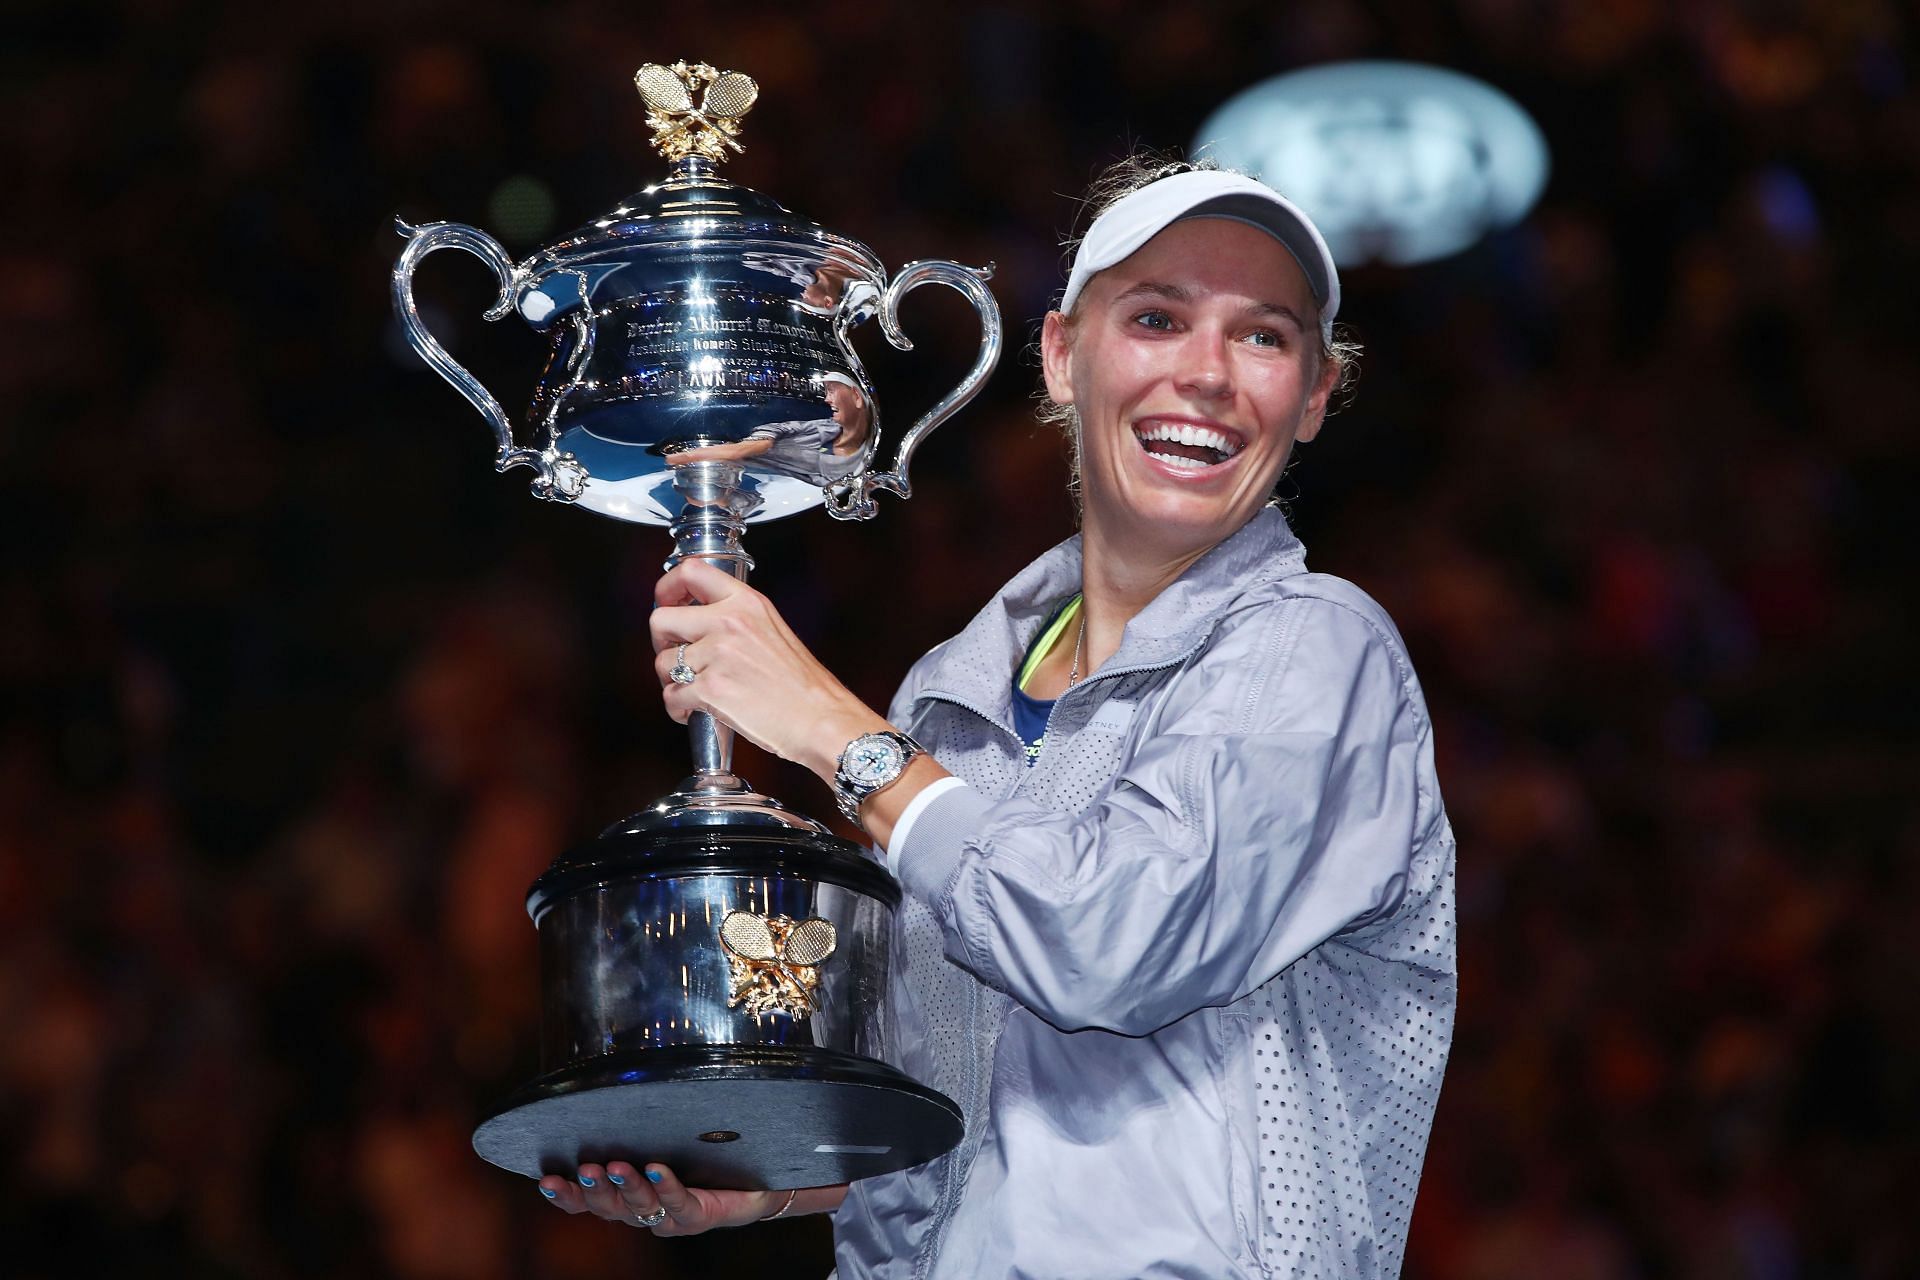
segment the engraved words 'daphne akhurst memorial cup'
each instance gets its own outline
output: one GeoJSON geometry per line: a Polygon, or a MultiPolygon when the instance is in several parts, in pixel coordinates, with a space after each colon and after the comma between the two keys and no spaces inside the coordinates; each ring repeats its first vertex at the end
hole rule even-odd
{"type": "MultiPolygon", "coordinates": [[[[409,240],[393,272],[394,303],[410,345],[486,417],[497,439],[496,469],[531,468],[535,495],[628,521],[668,527],[675,542],[670,564],[693,555],[742,577],[753,563],[741,545],[745,527],[822,505],[837,519],[869,519],[878,489],[909,497],[908,463],[922,437],[976,395],[1001,353],[1001,321],[982,269],[920,260],[890,277],[872,251],[718,175],[759,92],[749,76],[685,63],[644,67],[635,77],[669,175],[571,235],[517,263],[484,231],[451,222],[399,227],[409,240]],[[500,283],[490,320],[516,312],[551,342],[520,444],[500,403],[425,330],[412,295],[413,274],[427,254],[451,246],[483,259],[500,283]],[[871,318],[896,348],[911,348],[897,321],[903,296],[927,282],[957,289],[980,313],[980,353],[963,381],[902,435],[891,471],[879,469],[880,423],[873,390],[849,335],[871,318]]],[[[857,846],[752,789],[730,771],[731,731],[701,712],[690,723],[695,769],[677,791],[558,858],[528,891],[542,974],[541,1074],[498,1105],[474,1133],[474,1147],[488,1161],[531,1177],[615,1158],[668,1163],[691,1185],[763,1189],[823,1185],[897,1170],[937,1156],[958,1141],[963,1123],[956,1104],[892,1067],[880,1007],[899,885],[857,846]]]]}

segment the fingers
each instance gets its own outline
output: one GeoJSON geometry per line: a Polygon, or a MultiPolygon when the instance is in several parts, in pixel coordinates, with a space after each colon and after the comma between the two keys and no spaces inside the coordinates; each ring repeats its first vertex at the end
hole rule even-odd
{"type": "Polygon", "coordinates": [[[704,565],[711,578],[701,578],[697,586],[706,598],[691,597],[683,590],[670,586],[668,581],[695,562],[684,562],[656,584],[656,605],[649,618],[650,637],[655,653],[717,635],[758,638],[762,641],[797,643],[772,603],[762,594],[704,565]],[[724,591],[705,592],[710,581],[726,584],[724,591]]]}
{"type": "Polygon", "coordinates": [[[751,588],[726,572],[697,558],[689,558],[682,561],[658,580],[655,589],[656,605],[673,606],[719,602],[751,588]]]}
{"type": "Polygon", "coordinates": [[[589,1211],[600,1217],[623,1222],[630,1221],[633,1216],[623,1197],[625,1187],[614,1183],[604,1167],[591,1163],[580,1166],[579,1181],[584,1190],[589,1211]]]}
{"type": "Polygon", "coordinates": [[[670,1225],[680,1231],[695,1231],[701,1229],[700,1207],[670,1168],[658,1165],[648,1167],[647,1174],[660,1207],[667,1211],[670,1225]]]}
{"type": "Polygon", "coordinates": [[[621,1188],[612,1183],[604,1167],[594,1162],[579,1166],[576,1188],[585,1210],[599,1217],[622,1221],[630,1220],[631,1216],[620,1194],[621,1188]]]}
{"type": "Polygon", "coordinates": [[[712,625],[713,619],[700,617],[702,606],[656,606],[649,619],[650,640],[656,654],[670,652],[682,643],[691,643],[703,637],[704,630],[712,625]]]}
{"type": "Polygon", "coordinates": [[[549,1174],[539,1179],[538,1185],[542,1195],[557,1208],[571,1215],[587,1212],[586,1192],[574,1182],[561,1176],[549,1174]]]}
{"type": "Polygon", "coordinates": [[[606,1165],[609,1182],[615,1187],[621,1213],[626,1221],[649,1217],[658,1210],[659,1206],[650,1184],[640,1171],[627,1162],[615,1161],[606,1165]]]}
{"type": "MultiPolygon", "coordinates": [[[[673,593],[666,602],[658,600],[669,579],[664,576],[656,586],[656,605],[649,618],[650,639],[656,652],[701,639],[726,625],[731,614],[749,612],[757,594],[735,582],[737,590],[726,598],[735,601],[730,605],[723,605],[718,595],[709,604],[676,588],[666,588],[673,593]]],[[[670,572],[669,577],[679,572],[683,565],[670,572]]],[[[718,575],[723,581],[733,582],[723,575],[718,575]]]]}
{"type": "Polygon", "coordinates": [[[656,675],[664,688],[670,688],[674,682],[671,673],[683,661],[695,672],[699,671],[701,655],[694,641],[672,643],[657,650],[654,662],[656,675]]]}
{"type": "MultiPolygon", "coordinates": [[[[608,1177],[617,1190],[620,1219],[638,1227],[649,1227],[649,1219],[660,1213],[662,1206],[649,1177],[627,1162],[610,1162],[607,1166],[608,1177]]],[[[670,1217],[650,1223],[650,1229],[661,1235],[675,1234],[686,1228],[670,1217]]]]}
{"type": "MultiPolygon", "coordinates": [[[[775,609],[765,597],[713,570],[720,581],[730,584],[733,589],[726,597],[714,595],[710,603],[657,604],[649,618],[649,636],[656,657],[676,654],[681,645],[694,646],[702,641],[717,638],[724,642],[740,641],[751,645],[780,647],[791,636],[775,609]]],[[[674,665],[670,661],[660,668],[662,675],[674,665]]]]}
{"type": "MultiPolygon", "coordinates": [[[[576,1182],[559,1175],[547,1175],[539,1180],[540,1192],[557,1208],[570,1214],[588,1213],[612,1222],[641,1227],[664,1207],[650,1178],[627,1162],[613,1161],[604,1166],[593,1163],[580,1165],[576,1182]]],[[[676,1178],[672,1183],[683,1220],[677,1220],[670,1214],[651,1226],[662,1234],[678,1234],[701,1229],[696,1221],[697,1207],[676,1178]]],[[[665,1180],[666,1170],[657,1166],[655,1171],[665,1180]]]]}
{"type": "Polygon", "coordinates": [[[793,632],[767,597],[709,565],[687,560],[659,581],[649,629],[655,656],[655,673],[668,715],[684,724],[695,712],[706,711],[754,744],[788,759],[810,760],[818,753],[806,749],[811,729],[817,726],[822,713],[855,700],[793,632]],[[693,679],[674,683],[672,673],[683,659],[693,679]]]}
{"type": "MultiPolygon", "coordinates": [[[[655,656],[655,670],[662,692],[662,701],[670,717],[678,723],[686,723],[694,711],[706,709],[700,694],[692,685],[679,683],[672,678],[671,672],[683,659],[691,670],[699,671],[701,663],[692,646],[666,648],[655,656]]],[[[712,689],[714,681],[710,680],[707,688],[712,689]]]]}

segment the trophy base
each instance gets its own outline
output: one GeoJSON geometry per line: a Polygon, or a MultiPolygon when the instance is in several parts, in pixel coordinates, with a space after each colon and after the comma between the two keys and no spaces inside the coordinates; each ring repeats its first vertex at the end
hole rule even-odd
{"type": "Polygon", "coordinates": [[[960,1139],[964,1124],[956,1104],[880,1062],[823,1048],[734,1046],[659,1048],[612,1054],[545,1075],[506,1099],[475,1131],[472,1144],[482,1159],[533,1179],[551,1173],[573,1177],[582,1162],[664,1163],[687,1185],[744,1191],[831,1185],[901,1170],[949,1151],[960,1139]]]}

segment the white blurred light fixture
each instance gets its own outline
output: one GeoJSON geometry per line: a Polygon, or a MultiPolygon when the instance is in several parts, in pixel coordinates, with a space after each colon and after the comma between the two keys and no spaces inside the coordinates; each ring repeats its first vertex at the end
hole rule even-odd
{"type": "Polygon", "coordinates": [[[1536,124],[1513,99],[1481,81],[1436,66],[1394,61],[1357,61],[1310,68],[1266,80],[1231,98],[1208,118],[1195,138],[1193,152],[1260,177],[1310,213],[1341,267],[1377,260],[1402,266],[1443,257],[1469,247],[1487,231],[1511,225],[1525,216],[1543,190],[1550,165],[1546,141],[1536,124]]]}

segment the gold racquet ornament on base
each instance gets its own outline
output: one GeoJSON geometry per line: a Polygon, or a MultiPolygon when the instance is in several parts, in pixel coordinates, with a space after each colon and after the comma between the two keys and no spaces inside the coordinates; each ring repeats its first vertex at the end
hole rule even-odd
{"type": "Polygon", "coordinates": [[[797,922],[785,915],[765,916],[738,910],[726,913],[718,930],[731,966],[732,987],[726,1003],[730,1009],[744,1004],[748,1013],[757,1016],[775,1012],[802,1019],[816,1011],[815,992],[819,985],[818,966],[836,950],[837,932],[832,922],[816,916],[797,922]]]}

